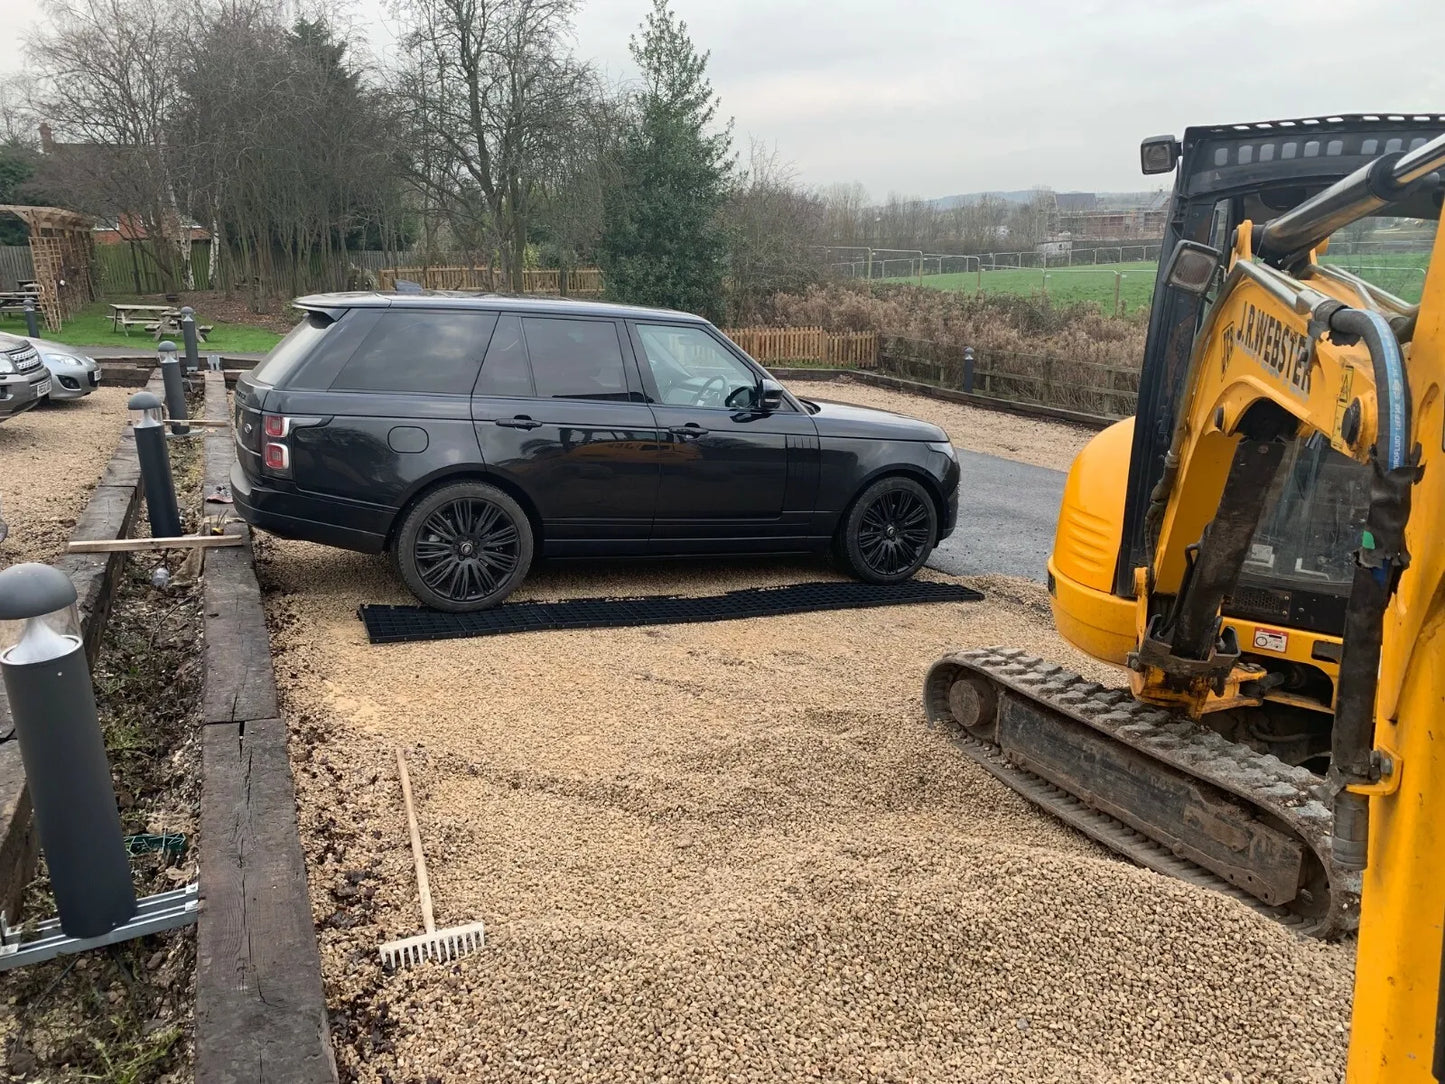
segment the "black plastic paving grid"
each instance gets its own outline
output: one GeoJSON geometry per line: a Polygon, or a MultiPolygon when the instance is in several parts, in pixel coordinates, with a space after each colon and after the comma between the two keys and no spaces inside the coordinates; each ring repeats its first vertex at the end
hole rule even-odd
{"type": "Polygon", "coordinates": [[[366,605],[358,609],[372,644],[484,636],[518,632],[689,623],[766,617],[798,612],[834,610],[923,603],[981,601],[983,594],[960,585],[917,580],[891,585],[844,582],[810,582],[775,587],[743,589],[709,597],[649,596],[622,598],[585,598],[546,602],[515,602],[481,612],[454,614],[418,607],[366,605]]]}

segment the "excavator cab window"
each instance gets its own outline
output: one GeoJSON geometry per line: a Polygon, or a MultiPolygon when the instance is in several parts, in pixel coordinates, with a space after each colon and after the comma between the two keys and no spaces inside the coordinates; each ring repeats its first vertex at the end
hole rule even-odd
{"type": "MultiPolygon", "coordinates": [[[[1358,547],[1369,497],[1369,468],[1335,451],[1321,436],[1292,441],[1266,502],[1243,569],[1238,590],[1225,606],[1226,614],[1337,635],[1341,632],[1353,576],[1353,553],[1358,547]]],[[[1424,269],[1439,221],[1391,213],[1388,207],[1384,214],[1355,224],[1331,239],[1321,262],[1347,271],[1406,303],[1417,301],[1423,287],[1424,269]]],[[[1267,191],[1258,202],[1272,202],[1267,191]]]]}

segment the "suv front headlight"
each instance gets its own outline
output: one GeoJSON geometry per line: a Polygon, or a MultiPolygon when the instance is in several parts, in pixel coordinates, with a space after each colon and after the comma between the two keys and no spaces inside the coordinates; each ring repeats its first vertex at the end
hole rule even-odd
{"type": "Polygon", "coordinates": [[[0,374],[11,374],[16,371],[13,362],[8,356],[0,355],[0,374]]]}
{"type": "Polygon", "coordinates": [[[945,441],[941,442],[929,442],[927,446],[932,450],[945,454],[949,458],[956,462],[957,458],[956,452],[950,441],[945,441]]]}

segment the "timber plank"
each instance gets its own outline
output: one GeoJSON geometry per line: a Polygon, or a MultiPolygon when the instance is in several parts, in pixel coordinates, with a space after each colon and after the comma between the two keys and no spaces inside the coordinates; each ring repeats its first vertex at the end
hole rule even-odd
{"type": "Polygon", "coordinates": [[[197,1084],[334,1084],[337,1074],[330,1044],[317,944],[309,903],[305,864],[297,829],[294,784],[287,755],[285,724],[277,718],[202,728],[203,779],[197,985],[196,1030],[197,1084]]]}
{"type": "Polygon", "coordinates": [[[203,724],[240,722],[277,716],[277,699],[265,616],[248,546],[213,551],[207,556],[203,618],[205,642],[205,682],[202,710],[203,724]]]}

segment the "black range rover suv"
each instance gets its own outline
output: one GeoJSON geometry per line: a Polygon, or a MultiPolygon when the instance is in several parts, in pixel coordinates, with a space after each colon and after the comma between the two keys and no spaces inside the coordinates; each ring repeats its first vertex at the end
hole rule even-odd
{"type": "Polygon", "coordinates": [[[430,292],[415,294],[358,293],[308,296],[295,301],[305,318],[266,358],[237,381],[234,402],[238,460],[231,477],[235,507],[247,522],[274,534],[372,553],[390,552],[409,590],[428,607],[461,612],[497,605],[522,581],[534,557],[833,552],[855,576],[878,583],[910,578],[955,525],[960,466],[943,430],[915,419],[874,410],[795,398],[707,321],[682,313],[558,299],[488,297],[430,292]]]}

